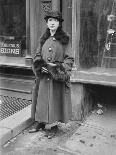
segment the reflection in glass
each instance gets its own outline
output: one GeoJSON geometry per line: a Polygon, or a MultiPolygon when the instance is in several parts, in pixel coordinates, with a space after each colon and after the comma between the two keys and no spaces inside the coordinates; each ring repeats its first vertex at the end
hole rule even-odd
{"type": "Polygon", "coordinates": [[[80,67],[84,69],[100,68],[104,68],[108,69],[112,68],[116,68],[116,1],[114,0],[81,0],[80,20],[80,50],[79,57],[80,67]]]}
{"type": "MultiPolygon", "coordinates": [[[[5,42],[6,40],[10,40],[19,41],[21,42],[21,49],[23,52],[26,48],[26,0],[0,0],[0,41],[5,42]]],[[[24,56],[24,53],[22,53],[22,56],[24,56]]]]}

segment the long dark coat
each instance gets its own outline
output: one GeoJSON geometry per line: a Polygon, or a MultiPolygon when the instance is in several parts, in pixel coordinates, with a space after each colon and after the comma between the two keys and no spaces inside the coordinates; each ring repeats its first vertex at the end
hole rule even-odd
{"type": "MultiPolygon", "coordinates": [[[[72,115],[71,96],[70,85],[66,85],[66,83],[57,81],[52,78],[47,74],[40,73],[38,76],[34,65],[34,71],[37,76],[35,86],[33,90],[33,97],[32,102],[31,117],[35,119],[35,121],[42,122],[50,123],[54,123],[56,121],[66,122],[70,119],[72,115]]],[[[62,62],[62,65],[67,73],[70,75],[74,59],[73,58],[73,57],[70,40],[68,36],[62,31],[59,31],[61,32],[57,34],[60,36],[53,36],[55,37],[49,36],[46,40],[46,35],[44,35],[40,43],[41,44],[39,48],[34,59],[34,62],[38,61],[39,59],[43,59],[46,63],[55,61],[62,62]]],[[[40,66],[37,67],[40,68],[40,66]]]]}

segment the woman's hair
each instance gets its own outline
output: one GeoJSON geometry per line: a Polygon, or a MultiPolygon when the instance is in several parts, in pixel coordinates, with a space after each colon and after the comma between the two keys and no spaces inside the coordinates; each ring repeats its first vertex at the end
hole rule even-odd
{"type": "MultiPolygon", "coordinates": [[[[58,29],[57,29],[55,34],[54,35],[55,39],[61,43],[63,45],[64,45],[68,44],[69,40],[69,36],[62,30],[62,26],[59,26],[58,29]]],[[[47,28],[45,32],[41,38],[40,37],[40,41],[41,49],[47,39],[51,36],[49,28],[47,28]]]]}

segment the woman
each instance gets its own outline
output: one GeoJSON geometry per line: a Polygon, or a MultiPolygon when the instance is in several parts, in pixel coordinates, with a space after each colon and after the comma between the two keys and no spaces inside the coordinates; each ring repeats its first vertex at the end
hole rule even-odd
{"type": "Polygon", "coordinates": [[[52,128],[55,126],[58,121],[67,123],[66,122],[71,118],[71,100],[70,83],[70,79],[71,71],[74,59],[73,58],[70,41],[69,37],[62,29],[62,24],[63,20],[61,14],[57,11],[49,11],[45,16],[45,20],[47,24],[48,29],[47,27],[46,31],[40,39],[40,45],[37,49],[36,55],[35,55],[33,63],[34,72],[36,75],[36,84],[33,95],[33,100],[31,112],[32,118],[34,118],[36,123],[36,127],[29,131],[32,132],[36,132],[40,130],[38,129],[43,129],[47,126],[51,127],[52,128]]]}

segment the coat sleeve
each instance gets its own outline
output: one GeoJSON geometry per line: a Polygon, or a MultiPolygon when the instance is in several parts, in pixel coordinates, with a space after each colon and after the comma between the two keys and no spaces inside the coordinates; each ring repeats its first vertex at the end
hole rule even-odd
{"type": "Polygon", "coordinates": [[[42,48],[40,44],[40,40],[38,43],[38,44],[35,54],[34,58],[33,59],[33,63],[32,67],[33,71],[35,74],[35,75],[39,74],[42,66],[42,59],[41,52],[42,48]]]}
{"type": "Polygon", "coordinates": [[[71,75],[71,71],[73,66],[74,60],[74,56],[72,50],[71,43],[70,40],[67,46],[66,44],[64,55],[64,60],[62,64],[65,70],[69,76],[71,75]]]}

